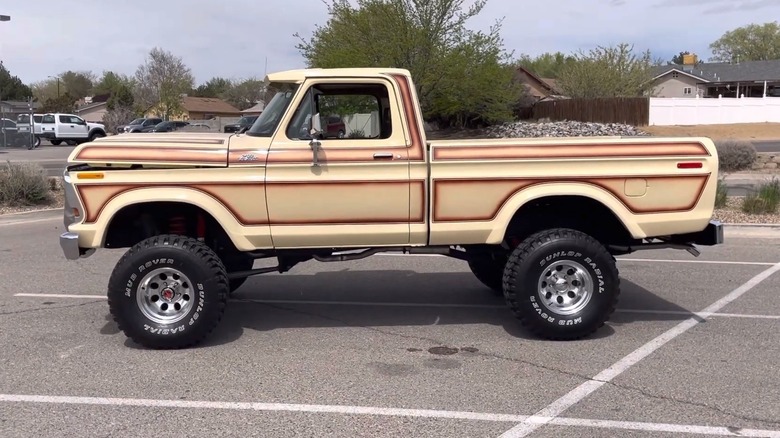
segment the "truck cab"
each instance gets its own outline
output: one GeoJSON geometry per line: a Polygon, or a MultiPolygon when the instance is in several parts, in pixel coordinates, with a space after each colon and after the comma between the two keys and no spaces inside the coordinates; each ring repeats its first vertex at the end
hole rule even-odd
{"type": "Polygon", "coordinates": [[[83,118],[73,114],[55,113],[42,115],[40,124],[41,128],[40,137],[47,139],[54,145],[60,145],[63,141],[68,143],[77,144],[92,141],[98,138],[106,136],[105,126],[102,124],[86,122],[83,118]]]}

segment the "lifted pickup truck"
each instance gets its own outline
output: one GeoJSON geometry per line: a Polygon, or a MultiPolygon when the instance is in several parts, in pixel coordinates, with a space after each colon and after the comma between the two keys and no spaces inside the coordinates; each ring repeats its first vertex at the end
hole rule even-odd
{"type": "Polygon", "coordinates": [[[697,246],[723,243],[722,226],[712,218],[718,170],[717,150],[708,138],[600,137],[426,141],[414,84],[406,69],[310,69],[273,73],[266,78],[276,93],[256,122],[244,134],[172,133],[106,137],[74,148],[64,175],[66,199],[61,246],[68,260],[89,256],[98,248],[129,248],[116,265],[108,283],[108,306],[120,329],[135,342],[151,348],[182,348],[200,343],[220,322],[229,294],[251,275],[287,271],[303,261],[335,262],[359,259],[383,252],[442,255],[462,259],[487,288],[501,295],[522,324],[541,338],[565,340],[586,337],[604,325],[615,308],[621,286],[614,256],[652,248],[680,248],[698,256],[697,246]],[[341,138],[323,138],[322,121],[333,115],[344,116],[347,133],[341,138]],[[276,267],[253,269],[255,259],[276,258],[276,267]]]}

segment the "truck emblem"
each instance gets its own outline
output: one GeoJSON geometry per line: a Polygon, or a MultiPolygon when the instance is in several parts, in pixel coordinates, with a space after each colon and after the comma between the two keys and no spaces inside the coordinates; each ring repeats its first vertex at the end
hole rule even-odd
{"type": "Polygon", "coordinates": [[[238,162],[239,161],[257,161],[258,159],[256,155],[252,154],[242,154],[239,158],[238,162]]]}

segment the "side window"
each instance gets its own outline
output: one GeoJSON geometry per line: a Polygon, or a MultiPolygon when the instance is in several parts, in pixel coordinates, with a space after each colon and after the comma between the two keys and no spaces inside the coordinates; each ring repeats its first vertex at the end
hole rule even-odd
{"type": "Polygon", "coordinates": [[[346,141],[366,139],[387,139],[392,135],[392,128],[388,87],[382,83],[330,84],[324,83],[312,86],[307,92],[304,99],[294,113],[286,132],[288,138],[292,139],[307,140],[311,139],[309,132],[311,117],[319,113],[323,139],[342,139],[346,141]]]}
{"type": "Polygon", "coordinates": [[[59,117],[58,115],[59,122],[64,124],[68,124],[72,123],[71,119],[69,116],[61,115],[59,117]]]}
{"type": "Polygon", "coordinates": [[[42,122],[40,123],[49,124],[53,124],[55,123],[55,119],[54,115],[44,115],[42,118],[42,122]]]}

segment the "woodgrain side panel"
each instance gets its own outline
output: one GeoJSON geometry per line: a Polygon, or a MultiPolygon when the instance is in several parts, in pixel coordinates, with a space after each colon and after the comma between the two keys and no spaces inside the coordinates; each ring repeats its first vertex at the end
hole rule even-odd
{"type": "Polygon", "coordinates": [[[437,222],[455,222],[488,221],[493,220],[501,209],[511,197],[522,191],[534,186],[546,183],[574,183],[591,185],[605,190],[614,196],[630,211],[636,214],[679,212],[688,211],[694,208],[701,197],[709,177],[708,175],[660,176],[638,176],[648,181],[647,193],[640,197],[631,197],[625,194],[625,180],[637,178],[637,176],[620,176],[604,178],[504,178],[467,180],[447,179],[438,179],[433,182],[434,191],[433,220],[437,222]]]}
{"type": "Polygon", "coordinates": [[[665,144],[622,143],[614,144],[579,144],[519,145],[506,145],[481,147],[455,146],[441,146],[434,149],[434,160],[441,161],[480,160],[544,159],[561,158],[624,158],[682,156],[710,156],[708,151],[701,143],[689,143],[665,144]]]}
{"type": "Polygon", "coordinates": [[[183,188],[200,191],[212,197],[226,207],[242,226],[269,225],[385,224],[415,222],[424,222],[425,182],[417,180],[410,183],[405,181],[342,181],[315,183],[299,183],[289,182],[265,184],[244,182],[240,183],[224,182],[202,183],[134,184],[78,184],[76,188],[85,206],[85,223],[95,223],[106,204],[116,197],[129,191],[153,188],[183,188]],[[370,200],[372,205],[357,205],[349,199],[355,196],[370,200]],[[268,217],[266,196],[280,207],[274,209],[268,217]],[[408,203],[411,195],[412,204],[408,203]]]}
{"type": "Polygon", "coordinates": [[[83,148],[75,157],[75,161],[131,162],[144,163],[163,163],[222,164],[226,162],[227,148],[221,149],[209,149],[180,147],[167,147],[163,148],[151,146],[125,146],[118,145],[114,146],[95,146],[83,148]]]}

